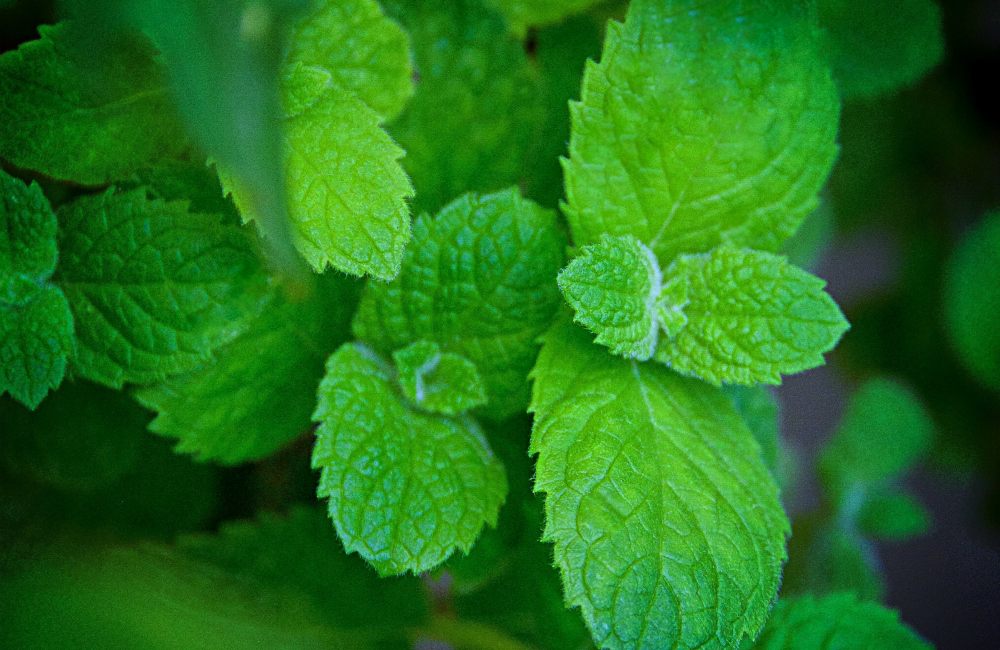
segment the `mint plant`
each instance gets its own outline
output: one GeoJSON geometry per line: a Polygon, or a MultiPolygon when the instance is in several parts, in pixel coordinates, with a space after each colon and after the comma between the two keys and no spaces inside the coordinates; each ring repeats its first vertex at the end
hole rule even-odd
{"type": "MultiPolygon", "coordinates": [[[[73,632],[43,631],[30,617],[73,618],[110,644],[139,637],[153,647],[407,647],[432,638],[459,648],[734,648],[927,647],[880,603],[870,564],[842,578],[868,537],[918,533],[925,515],[894,483],[924,447],[931,430],[917,400],[892,383],[864,387],[821,465],[829,501],[802,535],[781,504],[788,480],[771,384],[822,363],[850,326],[820,280],[782,254],[804,222],[821,218],[820,193],[836,160],[841,93],[883,93],[915,80],[938,60],[940,47],[917,62],[886,57],[884,68],[849,64],[856,17],[837,2],[642,0],[596,7],[594,1],[364,0],[180,2],[125,0],[85,8],[0,59],[0,382],[3,470],[28,482],[21,499],[75,489],[115,491],[145,461],[136,452],[149,431],[172,440],[175,452],[219,467],[306,457],[314,473],[297,476],[323,503],[261,495],[287,513],[223,524],[217,532],[179,518],[165,533],[110,517],[116,540],[53,534],[9,575],[1,602],[13,622],[0,636],[18,647],[72,647],[73,632]],[[129,418],[81,407],[79,440],[63,414],[95,401],[129,418]],[[597,59],[585,40],[607,29],[597,59]],[[71,457],[95,453],[92,476],[71,457]],[[892,446],[899,430],[917,442],[892,446]]],[[[925,20],[899,38],[905,52],[939,36],[936,8],[911,0],[925,20]]],[[[872,38],[872,52],[894,46],[872,38]]]]}

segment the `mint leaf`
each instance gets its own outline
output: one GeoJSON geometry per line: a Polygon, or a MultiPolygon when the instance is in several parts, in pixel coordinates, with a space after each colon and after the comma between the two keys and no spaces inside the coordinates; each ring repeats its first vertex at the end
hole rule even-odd
{"type": "Polygon", "coordinates": [[[347,338],[349,311],[355,289],[345,281],[327,282],[321,281],[320,286],[308,300],[295,302],[283,296],[275,298],[241,336],[215,353],[216,360],[186,373],[168,378],[163,383],[139,390],[135,395],[141,403],[159,413],[149,429],[162,435],[178,438],[177,452],[194,454],[198,459],[234,464],[260,459],[312,428],[311,414],[315,404],[316,389],[323,374],[325,359],[347,338]],[[329,309],[338,302],[348,306],[329,309]]]}
{"type": "Polygon", "coordinates": [[[45,286],[36,290],[21,304],[0,303],[0,395],[7,391],[20,402],[33,409],[42,401],[50,389],[56,389],[63,379],[68,356],[74,352],[74,320],[65,296],[57,287],[45,286]]]}
{"type": "Polygon", "coordinates": [[[321,509],[293,507],[287,517],[262,512],[255,521],[225,523],[216,535],[191,535],[178,538],[176,545],[183,555],[220,568],[227,573],[262,589],[286,588],[305,594],[328,623],[344,629],[381,626],[395,630],[400,637],[404,637],[404,627],[419,624],[428,616],[428,606],[421,581],[415,576],[381,578],[360,557],[344,554],[326,515],[321,509]]]}
{"type": "Polygon", "coordinates": [[[752,386],[728,385],[722,387],[722,391],[727,395],[760,446],[765,463],[781,489],[787,484],[782,465],[783,455],[779,429],[778,404],[776,397],[768,387],[762,385],[752,386]]]}
{"type": "Polygon", "coordinates": [[[707,3],[690,0],[636,0],[630,4],[625,24],[610,21],[600,64],[587,64],[580,102],[571,104],[572,128],[569,159],[565,163],[567,213],[576,245],[593,244],[601,234],[632,234],[652,249],[664,267],[679,253],[707,252],[722,243],[775,251],[817,205],[817,196],[836,158],[839,100],[827,64],[817,55],[817,30],[807,6],[729,0],[707,3]]]}
{"type": "Polygon", "coordinates": [[[469,417],[451,418],[424,413],[406,406],[393,391],[391,368],[363,345],[346,344],[329,358],[326,376],[319,386],[319,402],[313,417],[320,424],[313,453],[313,467],[322,471],[317,495],[329,498],[329,514],[348,552],[358,552],[383,575],[425,571],[443,562],[457,548],[467,553],[485,523],[496,525],[498,510],[508,490],[503,466],[493,455],[477,423],[469,417]]]}
{"type": "Polygon", "coordinates": [[[416,189],[413,212],[436,211],[466,191],[492,192],[517,183],[522,173],[523,160],[537,134],[542,116],[536,79],[521,42],[509,35],[504,19],[478,0],[387,0],[382,4],[388,15],[402,23],[411,38],[418,81],[414,97],[388,130],[407,152],[404,165],[416,189]]]}
{"type": "Polygon", "coordinates": [[[421,340],[393,353],[399,375],[399,381],[404,395],[410,402],[427,410],[448,415],[454,415],[486,403],[486,392],[480,376],[474,364],[462,356],[450,353],[442,353],[439,344],[421,340]]]}
{"type": "Polygon", "coordinates": [[[93,35],[73,23],[39,27],[40,39],[23,44],[19,49],[0,56],[0,156],[12,163],[65,181],[96,185],[127,178],[132,172],[166,157],[176,156],[188,147],[185,133],[170,98],[163,70],[154,57],[155,51],[147,40],[133,36],[109,36],[95,44],[93,35]]]}
{"type": "Polygon", "coordinates": [[[933,423],[917,397],[908,389],[896,382],[885,379],[873,379],[861,386],[851,398],[844,416],[833,438],[824,450],[820,459],[820,474],[835,503],[841,504],[851,499],[852,492],[896,478],[912,467],[929,448],[934,432],[933,423]]]}
{"type": "Polygon", "coordinates": [[[57,258],[56,235],[57,224],[55,214],[36,182],[32,182],[30,186],[0,170],[0,303],[19,304],[29,299],[43,282],[50,277],[55,267],[57,258]]]}
{"type": "Polygon", "coordinates": [[[78,348],[72,364],[77,374],[115,388],[126,382],[151,383],[192,369],[209,358],[214,349],[230,341],[247,329],[250,319],[260,311],[266,288],[253,239],[239,227],[221,225],[217,216],[188,213],[186,202],[167,203],[149,199],[143,189],[119,193],[112,188],[103,193],[81,198],[60,208],[60,260],[53,280],[65,293],[75,318],[78,348]]]}
{"type": "Polygon", "coordinates": [[[752,638],[763,625],[778,589],[789,526],[756,441],[723,393],[701,382],[681,377],[663,367],[622,359],[591,343],[585,331],[563,320],[547,333],[535,369],[532,408],[536,417],[530,452],[538,454],[535,489],[546,492],[546,539],[555,542],[555,559],[562,572],[568,604],[580,607],[596,643],[602,648],[733,648],[746,636],[752,638]]]}
{"type": "Polygon", "coordinates": [[[945,322],[951,342],[964,366],[981,382],[1000,392],[1000,334],[994,326],[1000,316],[1000,266],[996,262],[1000,244],[1000,211],[987,215],[979,225],[969,233],[953,254],[948,263],[945,282],[945,322]]]}
{"type": "Polygon", "coordinates": [[[439,344],[441,351],[460,355],[474,363],[485,385],[490,403],[484,413],[501,420],[525,408],[530,390],[526,379],[538,349],[536,338],[548,327],[560,301],[556,275],[563,262],[565,239],[552,212],[520,197],[515,187],[489,196],[464,195],[448,205],[435,219],[423,214],[414,224],[414,242],[406,250],[399,278],[387,284],[368,282],[354,322],[354,334],[384,355],[422,339],[439,344]]]}
{"type": "Polygon", "coordinates": [[[521,33],[529,26],[536,26],[557,23],[574,14],[580,13],[596,3],[600,0],[489,0],[490,4],[495,6],[505,15],[514,30],[521,33]]]}
{"type": "Polygon", "coordinates": [[[640,360],[648,360],[655,350],[660,328],[657,306],[662,287],[662,277],[658,263],[652,251],[633,236],[612,237],[603,234],[598,243],[584,247],[579,254],[558,276],[559,287],[575,312],[575,320],[597,334],[596,342],[606,346],[615,354],[640,360]]]}
{"type": "Polygon", "coordinates": [[[5,625],[0,630],[0,643],[3,647],[30,648],[68,648],[93,647],[105,650],[127,650],[140,647],[161,650],[205,649],[214,650],[257,647],[293,650],[381,648],[378,636],[331,628],[303,595],[289,591],[255,589],[217,568],[187,558],[168,546],[151,544],[106,548],[90,543],[71,546],[66,544],[40,554],[3,580],[0,599],[5,625]]]}
{"type": "Polygon", "coordinates": [[[63,292],[47,283],[57,263],[56,217],[37,184],[27,185],[0,170],[0,395],[8,392],[16,399],[34,410],[50,390],[58,387],[63,378],[68,356],[72,354],[75,348],[73,319],[63,292]]]}
{"type": "Polygon", "coordinates": [[[791,374],[824,364],[823,354],[833,348],[849,326],[833,299],[823,291],[824,281],[788,263],[786,258],[769,253],[720,247],[707,254],[679,256],[664,273],[664,281],[670,283],[676,278],[685,278],[687,304],[682,308],[688,324],[671,338],[661,338],[654,357],[682,374],[700,377],[716,385],[724,382],[751,385],[755,383],[781,384],[781,374],[791,374]]]}
{"type": "Polygon", "coordinates": [[[831,66],[842,96],[845,100],[868,99],[887,94],[916,82],[941,61],[944,53],[944,41],[941,11],[935,0],[881,0],[859,3],[848,0],[820,0],[818,4],[820,21],[825,31],[831,66]]]}
{"type": "Polygon", "coordinates": [[[67,382],[33,412],[12,404],[0,409],[0,462],[7,471],[62,490],[93,491],[110,485],[132,470],[140,460],[148,417],[126,397],[85,381],[67,382]]]}
{"type": "Polygon", "coordinates": [[[858,515],[858,526],[862,533],[875,539],[899,541],[924,534],[930,529],[930,515],[917,499],[907,494],[890,493],[870,498],[864,503],[858,515]]]}
{"type": "Polygon", "coordinates": [[[320,0],[311,4],[309,13],[302,17],[295,26],[287,61],[317,67],[328,72],[336,85],[354,94],[385,120],[390,120],[397,115],[414,92],[413,67],[410,59],[409,40],[399,25],[387,18],[374,0],[320,0]]]}
{"type": "Polygon", "coordinates": [[[876,603],[859,601],[849,594],[834,594],[818,599],[808,596],[802,598],[779,601],[762,634],[752,646],[753,650],[821,650],[831,648],[877,648],[899,650],[931,650],[932,646],[924,641],[900,621],[897,612],[884,608],[876,603]]]}
{"type": "MultiPolygon", "coordinates": [[[[412,196],[412,188],[398,161],[404,153],[379,126],[381,117],[351,93],[332,84],[330,72],[297,62],[285,68],[283,89],[286,113],[283,125],[285,155],[285,177],[293,239],[300,253],[318,273],[328,265],[354,275],[370,274],[385,281],[396,276],[409,235],[409,212],[405,198],[412,196]]],[[[231,193],[246,222],[257,219],[252,192],[235,178],[223,171],[220,175],[227,193],[231,193]]]]}

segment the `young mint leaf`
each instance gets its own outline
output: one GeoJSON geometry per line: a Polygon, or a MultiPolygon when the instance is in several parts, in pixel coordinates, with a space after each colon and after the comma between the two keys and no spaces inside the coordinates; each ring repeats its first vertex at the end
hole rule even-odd
{"type": "MultiPolygon", "coordinates": [[[[398,272],[404,248],[409,238],[409,211],[405,200],[414,193],[398,161],[404,154],[379,125],[380,116],[351,93],[332,84],[330,72],[297,62],[285,68],[283,88],[286,114],[283,122],[286,184],[293,238],[300,253],[316,271],[322,272],[328,264],[342,271],[356,275],[370,274],[382,280],[392,279],[398,272]]],[[[232,195],[246,222],[257,219],[252,192],[231,175],[220,170],[224,188],[232,195]]]]}
{"type": "Polygon", "coordinates": [[[96,185],[127,178],[133,171],[184,151],[188,145],[185,132],[170,98],[163,69],[154,57],[155,51],[147,40],[118,34],[95,43],[93,36],[72,23],[39,27],[40,39],[23,44],[18,50],[0,55],[0,156],[14,164],[61,180],[96,185]]]}
{"type": "Polygon", "coordinates": [[[646,360],[652,356],[659,338],[660,322],[657,313],[662,284],[662,277],[658,263],[653,252],[632,235],[617,237],[602,235],[598,242],[583,248],[558,277],[559,288],[575,311],[575,320],[597,334],[596,342],[606,346],[614,353],[625,357],[646,360]]]}
{"type": "Polygon", "coordinates": [[[392,369],[372,351],[359,344],[346,344],[329,358],[326,376],[319,386],[319,402],[313,417],[320,425],[313,453],[313,467],[322,471],[317,495],[329,498],[329,514],[348,552],[358,552],[383,575],[427,571],[444,561],[457,548],[467,553],[485,523],[494,526],[507,489],[503,465],[494,456],[477,423],[469,417],[451,418],[421,412],[405,405],[394,391],[392,369]]]}
{"type": "Polygon", "coordinates": [[[933,423],[917,397],[908,389],[896,382],[882,378],[869,381],[860,387],[850,400],[846,413],[834,437],[824,450],[820,459],[820,473],[826,487],[835,503],[842,504],[850,499],[854,491],[898,477],[913,466],[922,454],[928,450],[934,433],[933,423]]]}
{"type": "Polygon", "coordinates": [[[1000,331],[994,326],[1000,318],[1000,266],[997,262],[1000,245],[1000,211],[990,214],[969,234],[955,251],[948,264],[945,286],[945,321],[950,339],[962,363],[978,380],[1000,392],[1000,331]]]}
{"type": "Polygon", "coordinates": [[[16,399],[34,410],[51,389],[58,387],[63,378],[68,355],[72,354],[75,348],[73,318],[63,292],[47,283],[55,267],[57,258],[56,235],[56,217],[37,184],[27,185],[0,170],[0,395],[8,392],[16,399]]]}
{"type": "Polygon", "coordinates": [[[65,296],[58,288],[46,284],[33,292],[20,304],[0,302],[0,395],[8,392],[21,403],[33,409],[39,405],[49,391],[58,387],[64,376],[67,359],[74,351],[74,320],[65,296]]]}
{"type": "Polygon", "coordinates": [[[415,575],[381,579],[360,557],[344,553],[326,514],[320,509],[294,507],[286,518],[264,512],[253,522],[226,522],[216,535],[199,534],[180,537],[175,544],[183,555],[217,567],[229,574],[264,589],[287,588],[305,594],[329,624],[343,629],[381,627],[394,629],[403,637],[404,627],[422,623],[428,616],[428,606],[421,581],[415,575]]]}
{"type": "Polygon", "coordinates": [[[520,33],[524,32],[526,27],[545,25],[559,22],[574,14],[582,12],[600,0],[490,0],[488,1],[503,13],[514,30],[520,33]]]}
{"type": "Polygon", "coordinates": [[[633,235],[651,248],[665,267],[679,253],[707,252],[722,243],[775,251],[817,205],[817,196],[836,158],[839,99],[827,65],[817,53],[817,29],[808,5],[737,0],[636,0],[631,3],[625,23],[609,22],[601,63],[587,65],[580,102],[571,104],[572,128],[569,159],[565,163],[567,213],[576,246],[596,242],[600,234],[633,235]]]}
{"type": "Polygon", "coordinates": [[[941,11],[935,0],[877,0],[861,3],[850,0],[819,0],[818,5],[821,25],[824,29],[833,73],[844,100],[868,99],[887,94],[914,83],[940,62],[944,53],[944,41],[941,11]]]}
{"type": "Polygon", "coordinates": [[[858,601],[853,595],[840,593],[817,599],[811,596],[779,601],[762,634],[752,646],[752,650],[824,650],[833,648],[913,650],[932,650],[930,646],[899,620],[898,613],[871,602],[858,601]]]}
{"type": "Polygon", "coordinates": [[[883,495],[872,497],[865,502],[858,514],[858,527],[864,535],[876,539],[900,541],[926,533],[930,527],[930,515],[917,499],[907,494],[889,492],[883,495]]]}
{"type": "Polygon", "coordinates": [[[564,319],[545,334],[543,347],[532,374],[535,423],[530,452],[538,454],[535,489],[546,492],[546,539],[555,542],[555,560],[561,571],[569,605],[579,606],[598,646],[613,650],[668,647],[721,649],[736,647],[744,636],[752,638],[762,627],[779,586],[789,526],[757,443],[724,394],[702,382],[682,377],[657,364],[642,364],[617,357],[591,342],[587,332],[564,319]]]}
{"type": "Polygon", "coordinates": [[[186,202],[167,203],[149,199],[143,189],[119,193],[112,188],[103,193],[81,198],[60,208],[60,261],[52,280],[65,292],[75,319],[78,349],[72,364],[77,374],[118,389],[124,382],[151,383],[192,369],[210,357],[212,351],[245,331],[262,306],[266,290],[266,276],[261,272],[254,240],[240,227],[220,225],[218,216],[188,213],[186,202]]]}
{"type": "Polygon", "coordinates": [[[439,344],[422,340],[392,353],[399,375],[399,382],[404,395],[410,402],[429,411],[452,415],[483,405],[487,401],[485,387],[475,365],[464,357],[451,353],[442,353],[439,344]]]}
{"type": "Polygon", "coordinates": [[[538,349],[536,338],[547,328],[561,301],[555,277],[564,259],[565,239],[552,212],[520,197],[515,187],[486,197],[468,194],[452,202],[435,219],[423,214],[414,224],[414,242],[406,250],[399,278],[387,284],[368,282],[354,322],[355,335],[385,355],[422,339],[439,344],[441,351],[460,355],[474,363],[486,387],[489,403],[485,413],[500,420],[526,408],[530,389],[526,378],[538,349]]]}
{"type": "Polygon", "coordinates": [[[716,386],[724,382],[750,385],[757,383],[781,384],[781,374],[791,374],[824,364],[823,354],[833,348],[849,326],[833,299],[823,291],[824,281],[788,263],[786,257],[764,252],[720,247],[706,254],[679,256],[664,273],[665,283],[681,277],[686,281],[688,304],[682,308],[688,324],[671,338],[661,337],[654,357],[682,374],[700,377],[716,386]]]}
{"type": "Polygon", "coordinates": [[[148,416],[125,396],[84,381],[68,381],[33,412],[12,404],[0,410],[0,462],[7,471],[62,490],[91,491],[111,485],[135,467],[141,456],[148,416]]]}
{"type": "Polygon", "coordinates": [[[503,17],[486,7],[481,0],[387,0],[382,4],[388,15],[399,21],[410,35],[418,80],[415,96],[388,130],[407,152],[403,163],[415,186],[414,212],[437,210],[466,191],[492,192],[517,183],[522,173],[524,156],[532,145],[543,115],[536,79],[521,42],[509,35],[503,17]]]}
{"type": "Polygon", "coordinates": [[[30,186],[0,170],[0,304],[21,304],[30,298],[42,283],[50,277],[55,267],[57,258],[56,236],[57,222],[52,208],[36,183],[32,182],[30,186]]]}
{"type": "Polygon", "coordinates": [[[327,71],[336,85],[354,94],[385,120],[391,120],[397,115],[414,92],[413,67],[410,58],[409,40],[399,25],[387,18],[374,0],[320,0],[312,3],[309,13],[302,17],[295,26],[287,61],[316,67],[327,71]]]}
{"type": "Polygon", "coordinates": [[[241,336],[215,353],[215,360],[186,373],[167,378],[164,382],[138,391],[135,397],[144,405],[159,413],[150,426],[150,431],[180,439],[175,451],[194,454],[199,460],[211,460],[226,464],[238,464],[268,456],[281,446],[312,428],[311,414],[315,404],[316,389],[323,374],[325,359],[348,337],[349,306],[354,304],[354,287],[349,281],[329,282],[321,280],[318,288],[308,300],[293,302],[282,295],[275,298],[241,336]],[[329,309],[330,304],[341,303],[336,310],[329,309]]]}

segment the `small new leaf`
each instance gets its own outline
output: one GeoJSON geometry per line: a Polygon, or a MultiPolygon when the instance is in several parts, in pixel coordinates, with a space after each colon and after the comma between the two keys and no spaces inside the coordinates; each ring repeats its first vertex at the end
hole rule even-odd
{"type": "Polygon", "coordinates": [[[73,318],[65,297],[61,291],[47,282],[55,267],[57,259],[56,233],[57,227],[56,217],[37,184],[26,185],[0,169],[0,396],[7,392],[33,410],[51,389],[57,388],[63,379],[68,355],[72,354],[75,348],[73,318]]]}
{"type": "Polygon", "coordinates": [[[643,364],[614,356],[590,341],[586,331],[564,319],[547,333],[533,373],[535,423],[530,450],[538,456],[535,487],[546,494],[546,539],[555,543],[555,559],[562,573],[567,603],[581,608],[597,646],[612,650],[663,648],[720,650],[737,647],[743,637],[754,637],[764,624],[778,589],[789,526],[757,443],[725,395],[703,382],[682,377],[657,364],[643,364]]]}
{"type": "Polygon", "coordinates": [[[601,234],[632,234],[652,249],[664,268],[680,253],[703,253],[723,243],[773,251],[779,248],[817,204],[817,196],[836,158],[839,99],[827,65],[817,52],[818,32],[813,13],[805,3],[766,3],[753,0],[633,0],[624,23],[609,22],[600,64],[587,63],[580,102],[571,103],[572,129],[569,160],[564,161],[567,203],[565,209],[577,246],[595,243],[601,234]]]}
{"type": "Polygon", "coordinates": [[[401,110],[414,91],[413,68],[410,56],[409,39],[399,25],[385,16],[374,0],[319,0],[312,3],[309,12],[295,25],[287,60],[319,68],[329,73],[336,85],[354,94],[385,120],[392,120],[401,110]]]}
{"type": "Polygon", "coordinates": [[[658,340],[660,313],[669,314],[670,309],[657,304],[661,293],[662,277],[658,263],[652,251],[632,235],[617,237],[602,235],[598,243],[584,247],[581,252],[558,276],[559,287],[575,312],[575,320],[597,334],[596,342],[609,347],[612,352],[625,357],[646,360],[652,356],[658,340]]]}
{"type": "Polygon", "coordinates": [[[57,258],[56,236],[57,224],[55,215],[37,183],[32,182],[30,186],[0,170],[0,304],[20,304],[31,298],[40,285],[50,277],[55,267],[57,258]]]}
{"type": "Polygon", "coordinates": [[[527,377],[538,349],[537,337],[549,326],[561,300],[555,277],[564,260],[565,237],[558,227],[554,213],[520,197],[516,188],[485,196],[464,195],[447,206],[435,219],[422,214],[414,224],[414,242],[406,250],[399,277],[389,283],[368,282],[354,322],[355,335],[384,355],[423,339],[438,344],[443,352],[458,354],[474,363],[486,387],[488,402],[485,413],[500,420],[526,408],[529,392],[527,377]]]}
{"type": "Polygon", "coordinates": [[[839,593],[817,599],[811,596],[779,601],[762,634],[752,646],[752,650],[824,650],[832,648],[848,648],[860,650],[932,650],[932,646],[924,641],[899,620],[897,612],[887,609],[876,603],[859,601],[851,594],[839,593]]]}
{"type": "Polygon", "coordinates": [[[192,369],[210,357],[214,349],[230,341],[247,329],[250,320],[259,313],[266,294],[266,276],[262,273],[254,240],[241,227],[221,225],[219,216],[188,213],[186,202],[167,202],[149,199],[144,189],[118,193],[112,187],[104,193],[83,197],[60,208],[60,260],[52,280],[65,292],[75,319],[78,348],[72,364],[77,374],[118,389],[126,382],[151,383],[192,369]]]}
{"type": "Polygon", "coordinates": [[[414,404],[427,410],[448,415],[453,415],[487,403],[485,387],[475,365],[464,357],[451,353],[442,353],[438,344],[422,340],[392,353],[399,375],[399,382],[404,395],[414,404]]]}
{"type": "Polygon", "coordinates": [[[477,423],[469,417],[452,418],[431,414],[407,406],[395,392],[392,368],[363,345],[347,343],[328,359],[326,376],[319,386],[319,402],[313,417],[320,424],[312,459],[313,467],[322,470],[317,495],[329,498],[329,514],[347,552],[358,552],[383,575],[427,571],[445,560],[457,549],[468,552],[485,523],[494,526],[507,489],[504,465],[495,458],[477,423]]]}
{"type": "Polygon", "coordinates": [[[39,27],[40,39],[23,44],[19,49],[0,56],[0,156],[12,163],[62,180],[97,185],[127,178],[132,172],[183,152],[189,141],[171,100],[164,70],[156,60],[154,47],[145,39],[111,35],[95,43],[94,36],[72,22],[39,27]]]}
{"type": "Polygon", "coordinates": [[[713,384],[732,383],[750,385],[757,383],[780,384],[782,374],[791,374],[824,364],[823,354],[833,348],[849,326],[833,299],[823,291],[824,281],[788,263],[786,258],[769,253],[720,247],[707,254],[679,256],[663,274],[667,283],[678,277],[685,277],[688,303],[683,310],[688,322],[672,339],[661,338],[654,357],[682,374],[700,377],[713,384]]]}
{"type": "Polygon", "coordinates": [[[74,321],[65,296],[58,288],[47,285],[36,290],[22,304],[13,304],[0,301],[0,396],[7,391],[21,403],[34,410],[50,390],[58,387],[64,376],[68,356],[74,352],[74,321]]]}

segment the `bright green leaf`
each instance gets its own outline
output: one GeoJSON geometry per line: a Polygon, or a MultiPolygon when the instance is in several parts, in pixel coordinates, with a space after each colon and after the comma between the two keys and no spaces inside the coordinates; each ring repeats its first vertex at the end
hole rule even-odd
{"type": "Polygon", "coordinates": [[[864,503],[858,515],[858,525],[863,534],[876,539],[893,540],[903,540],[926,533],[930,527],[930,515],[917,499],[907,494],[889,493],[871,498],[864,503]]]}
{"type": "Polygon", "coordinates": [[[826,650],[837,648],[857,650],[933,650],[931,646],[900,621],[897,612],[884,608],[876,603],[859,601],[852,594],[833,594],[819,599],[810,596],[779,601],[762,634],[752,646],[753,650],[826,650]]]}
{"type": "Polygon", "coordinates": [[[353,93],[386,121],[397,115],[414,92],[413,71],[407,35],[399,26],[383,14],[377,3],[372,0],[320,0],[312,3],[309,13],[301,18],[294,27],[290,50],[285,59],[292,64],[296,62],[326,70],[338,86],[353,93]]]}
{"type": "Polygon", "coordinates": [[[65,383],[34,412],[12,405],[0,412],[0,462],[8,471],[63,490],[91,491],[112,484],[135,467],[140,459],[147,418],[146,413],[135,406],[127,396],[84,381],[65,383]]]}
{"type": "MultiPolygon", "coordinates": [[[[410,237],[407,197],[413,196],[412,188],[398,161],[404,153],[379,126],[380,116],[349,92],[327,83],[331,77],[325,70],[297,63],[285,69],[284,88],[286,115],[283,123],[287,190],[293,238],[300,253],[316,271],[322,272],[328,264],[342,271],[356,275],[370,274],[384,281],[393,278],[398,272],[404,249],[410,237]]],[[[232,195],[246,222],[256,219],[251,193],[231,175],[222,172],[223,185],[232,195]]]]}
{"type": "Polygon", "coordinates": [[[483,405],[487,401],[485,387],[475,365],[464,357],[451,353],[442,353],[439,344],[421,340],[393,353],[399,375],[399,382],[404,395],[410,402],[429,411],[452,415],[483,405]]]}
{"type": "Polygon", "coordinates": [[[50,277],[55,267],[57,258],[56,235],[57,224],[55,215],[37,183],[32,182],[30,186],[0,170],[0,303],[20,304],[31,298],[41,284],[50,277]]]}
{"type": "Polygon", "coordinates": [[[945,288],[945,321],[951,341],[962,362],[981,382],[1000,391],[1000,330],[995,326],[1000,320],[1000,260],[1000,211],[988,215],[966,238],[956,250],[948,265],[945,288]]]}
{"type": "Polygon", "coordinates": [[[489,0],[490,4],[496,6],[505,16],[515,31],[522,32],[529,26],[539,26],[559,22],[574,14],[582,12],[600,0],[489,0]]]}
{"type": "Polygon", "coordinates": [[[312,428],[311,414],[315,404],[316,389],[323,375],[325,359],[348,337],[349,306],[354,304],[354,288],[346,280],[328,284],[321,280],[319,289],[306,301],[293,302],[282,296],[275,299],[238,339],[215,352],[216,361],[137,392],[136,397],[144,405],[158,412],[157,418],[150,424],[150,431],[180,439],[175,451],[194,454],[198,459],[234,464],[260,459],[312,428]]]}
{"type": "Polygon", "coordinates": [[[538,349],[536,338],[548,327],[561,299],[555,278],[564,258],[565,237],[558,227],[554,214],[523,198],[513,189],[486,196],[464,195],[445,208],[437,217],[421,216],[414,223],[414,241],[406,251],[400,276],[388,284],[368,282],[354,324],[355,335],[385,355],[422,339],[437,343],[444,352],[459,354],[474,363],[486,386],[489,402],[486,413],[499,420],[525,409],[530,391],[526,378],[538,349]]]}
{"type": "Polygon", "coordinates": [[[567,213],[576,246],[594,243],[601,234],[632,234],[652,249],[665,268],[677,254],[705,252],[723,243],[775,251],[817,205],[817,194],[836,159],[839,100],[827,65],[817,53],[818,35],[808,5],[747,0],[633,0],[624,24],[610,21],[600,64],[587,63],[581,102],[571,104],[572,128],[569,159],[565,163],[567,213]]]}
{"type": "Polygon", "coordinates": [[[819,19],[825,31],[831,66],[842,96],[845,100],[874,98],[913,84],[940,62],[944,53],[944,39],[941,11],[935,0],[874,0],[863,2],[851,0],[819,0],[819,19]]]}
{"type": "Polygon", "coordinates": [[[405,405],[393,390],[391,366],[362,345],[348,343],[330,357],[319,391],[319,402],[313,418],[320,423],[313,455],[313,467],[322,471],[317,495],[329,498],[329,514],[348,552],[358,552],[383,575],[426,571],[438,565],[457,549],[468,552],[485,523],[494,526],[507,489],[503,465],[494,456],[478,424],[469,417],[451,418],[424,413],[405,405]]]}
{"type": "Polygon", "coordinates": [[[824,364],[823,355],[834,347],[849,326],[833,299],[823,291],[824,281],[788,263],[784,257],[769,253],[720,247],[707,254],[679,256],[663,275],[667,283],[678,277],[686,278],[688,303],[683,309],[688,324],[672,338],[660,338],[655,358],[682,374],[700,377],[716,385],[724,382],[751,385],[755,383],[780,384],[782,374],[791,374],[824,364]]]}
{"type": "Polygon", "coordinates": [[[658,303],[662,286],[662,277],[658,263],[651,250],[631,235],[616,237],[602,235],[598,243],[584,247],[579,254],[559,275],[558,282],[563,294],[575,311],[575,320],[597,334],[596,342],[609,347],[612,352],[625,357],[646,360],[650,358],[655,350],[659,332],[658,303]]]}
{"type": "Polygon", "coordinates": [[[81,198],[60,208],[60,261],[53,279],[65,293],[74,315],[78,350],[72,364],[78,374],[116,388],[125,382],[150,383],[190,370],[209,358],[213,350],[240,335],[260,309],[266,289],[253,239],[240,227],[220,225],[218,216],[188,213],[186,202],[169,203],[148,199],[144,189],[118,193],[112,188],[103,193],[81,198]]]}
{"type": "Polygon", "coordinates": [[[0,301],[0,395],[7,391],[16,399],[30,408],[35,408],[50,390],[58,387],[64,376],[68,356],[74,352],[74,319],[65,296],[59,288],[48,285],[35,290],[22,304],[11,304],[0,301]]]}
{"type": "Polygon", "coordinates": [[[133,171],[182,152],[188,146],[185,133],[173,106],[162,67],[154,58],[155,51],[148,41],[118,34],[99,40],[72,23],[62,23],[54,27],[40,26],[40,39],[23,44],[19,49],[0,56],[0,156],[16,165],[63,180],[96,185],[127,178],[133,171]]]}
{"type": "Polygon", "coordinates": [[[264,589],[286,588],[305,594],[330,623],[340,628],[371,628],[377,626],[393,629],[402,637],[405,626],[420,624],[429,614],[421,580],[414,576],[381,578],[360,557],[345,554],[323,510],[294,507],[286,518],[263,512],[254,522],[232,522],[224,524],[217,535],[192,535],[179,538],[175,544],[184,555],[215,566],[234,576],[264,589]]]}
{"type": "Polygon", "coordinates": [[[590,341],[586,331],[564,320],[547,333],[535,370],[532,408],[536,418],[530,451],[538,454],[535,489],[546,492],[546,539],[555,542],[555,559],[562,572],[568,604],[580,607],[598,646],[614,650],[646,648],[735,648],[743,637],[753,637],[763,625],[779,586],[789,526],[757,443],[724,394],[702,382],[682,377],[657,364],[642,364],[616,357],[590,341]]]}
{"type": "Polygon", "coordinates": [[[852,397],[836,433],[821,455],[820,462],[821,476],[835,503],[842,503],[850,499],[852,492],[867,485],[896,478],[912,467],[929,448],[934,432],[933,422],[915,394],[897,382],[880,378],[869,381],[860,387],[852,397]]]}
{"type": "Polygon", "coordinates": [[[478,0],[387,0],[382,3],[388,15],[399,21],[410,35],[418,80],[414,97],[388,130],[407,152],[403,163],[416,188],[414,211],[436,211],[466,191],[492,192],[517,183],[522,173],[524,158],[541,126],[542,106],[536,80],[521,42],[509,35],[504,19],[478,0]]]}

